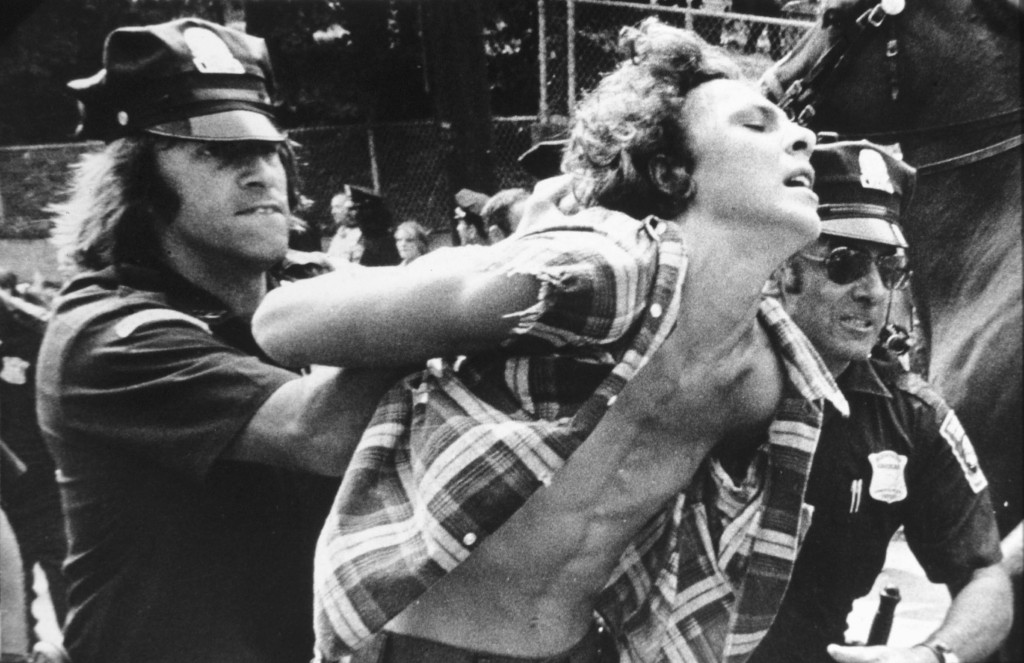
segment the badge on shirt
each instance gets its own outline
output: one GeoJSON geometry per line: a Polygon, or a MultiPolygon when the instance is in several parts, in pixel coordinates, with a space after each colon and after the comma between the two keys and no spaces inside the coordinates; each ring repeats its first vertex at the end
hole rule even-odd
{"type": "Polygon", "coordinates": [[[950,410],[944,419],[940,427],[940,433],[946,441],[957,460],[973,492],[978,493],[987,486],[987,480],[980,467],[976,454],[970,441],[954,412],[950,410]]]}
{"type": "Polygon", "coordinates": [[[869,490],[869,495],[876,500],[888,503],[892,503],[904,500],[908,495],[905,477],[905,470],[908,458],[891,450],[885,450],[880,452],[869,454],[868,459],[872,467],[872,475],[869,490]]]}

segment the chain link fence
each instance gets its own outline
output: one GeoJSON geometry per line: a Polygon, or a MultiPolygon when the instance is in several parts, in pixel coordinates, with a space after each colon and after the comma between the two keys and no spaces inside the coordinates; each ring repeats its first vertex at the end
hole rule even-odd
{"type": "Polygon", "coordinates": [[[773,0],[703,0],[652,0],[647,3],[610,0],[542,0],[539,4],[539,30],[542,35],[539,59],[542,80],[547,81],[541,91],[539,117],[568,117],[581,94],[595,86],[602,75],[613,69],[619,58],[616,45],[620,27],[636,24],[648,16],[656,16],[666,23],[693,30],[710,43],[728,49],[746,73],[753,77],[760,75],[773,61],[782,57],[813,24],[818,11],[815,0],[790,3],[781,7],[773,0]],[[740,8],[746,11],[777,14],[773,16],[739,13],[740,8]]]}

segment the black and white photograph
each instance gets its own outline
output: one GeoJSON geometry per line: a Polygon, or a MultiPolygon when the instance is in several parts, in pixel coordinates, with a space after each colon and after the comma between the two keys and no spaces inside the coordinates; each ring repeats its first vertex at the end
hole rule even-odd
{"type": "Polygon", "coordinates": [[[1021,0],[0,0],[0,663],[1024,663],[1024,429],[1021,0]]]}

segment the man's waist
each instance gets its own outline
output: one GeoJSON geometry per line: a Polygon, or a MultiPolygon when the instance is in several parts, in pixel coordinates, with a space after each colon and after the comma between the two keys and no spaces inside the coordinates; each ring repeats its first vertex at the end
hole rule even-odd
{"type": "Polygon", "coordinates": [[[351,663],[402,663],[414,661],[418,663],[609,663],[619,660],[613,638],[603,625],[595,622],[579,642],[564,652],[538,657],[523,657],[463,648],[433,640],[387,631],[380,633],[352,656],[351,663]]]}

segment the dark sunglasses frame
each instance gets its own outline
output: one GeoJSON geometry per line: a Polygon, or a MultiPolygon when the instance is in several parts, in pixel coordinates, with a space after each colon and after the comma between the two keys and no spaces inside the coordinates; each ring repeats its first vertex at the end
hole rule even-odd
{"type": "Polygon", "coordinates": [[[906,254],[894,254],[874,256],[866,250],[845,246],[838,246],[831,249],[827,256],[821,257],[801,253],[802,257],[815,262],[823,263],[829,280],[839,285],[847,285],[861,279],[869,273],[872,264],[876,265],[883,285],[890,290],[902,290],[909,286],[912,272],[908,267],[908,260],[906,254]]]}

